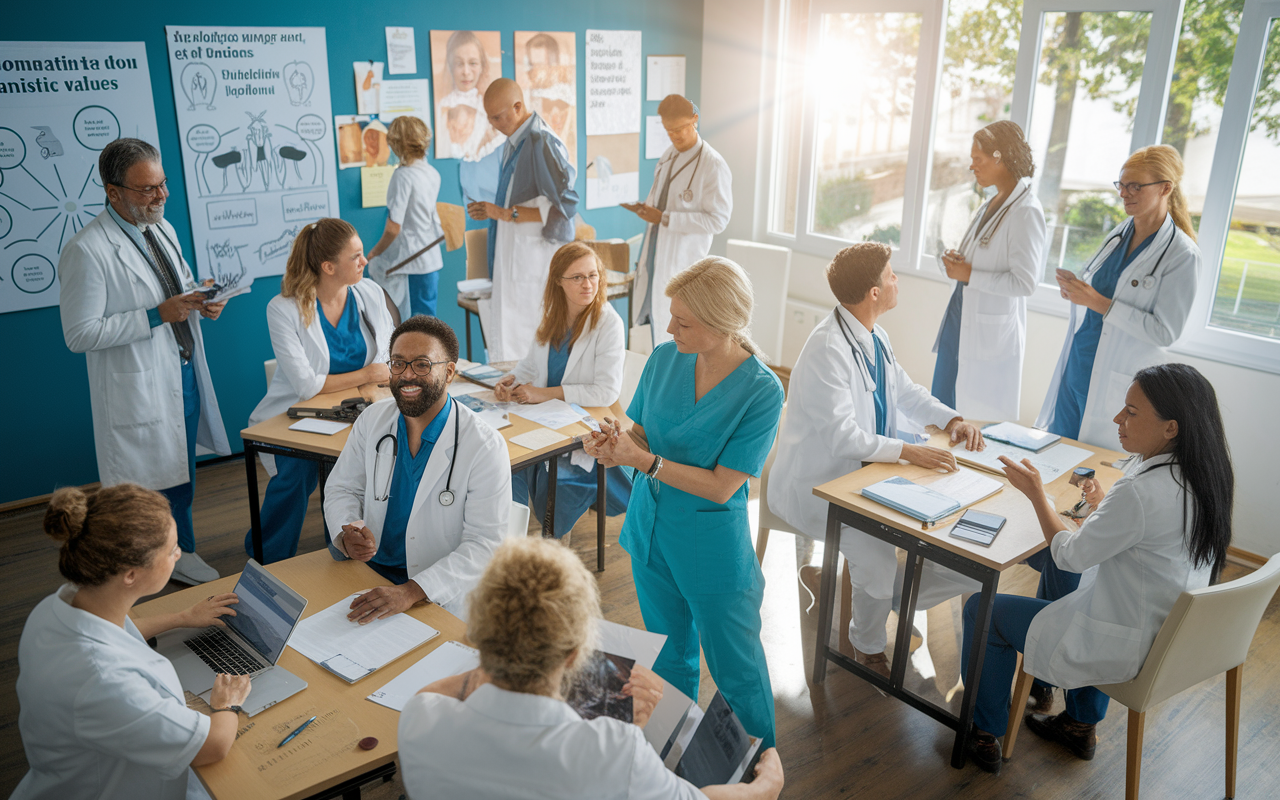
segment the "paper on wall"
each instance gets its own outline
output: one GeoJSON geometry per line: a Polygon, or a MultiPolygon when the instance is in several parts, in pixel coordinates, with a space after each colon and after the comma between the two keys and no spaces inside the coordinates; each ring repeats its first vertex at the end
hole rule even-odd
{"type": "Polygon", "coordinates": [[[647,56],[647,67],[646,101],[661,101],[667,96],[673,94],[685,96],[686,57],[682,55],[669,55],[665,56],[647,56]]]}
{"type": "Polygon", "coordinates": [[[388,55],[387,66],[387,72],[392,75],[401,74],[413,74],[417,72],[416,49],[414,31],[414,27],[398,27],[386,26],[385,31],[388,55]]]}
{"type": "Polygon", "coordinates": [[[660,116],[646,116],[645,137],[645,159],[659,159],[671,145],[671,141],[660,116]]]}
{"type": "Polygon", "coordinates": [[[391,176],[396,168],[395,166],[376,166],[372,167],[361,167],[362,208],[383,207],[387,206],[387,195],[391,176]]]}
{"type": "Polygon", "coordinates": [[[379,117],[387,126],[396,118],[403,115],[414,116],[430,125],[430,95],[428,79],[404,79],[384,81],[381,88],[381,103],[379,117]]]}
{"type": "Polygon", "coordinates": [[[641,31],[626,31],[588,30],[586,53],[586,131],[588,135],[599,135],[639,133],[641,129],[641,31]]]}
{"type": "Polygon", "coordinates": [[[380,95],[384,66],[384,62],[370,61],[353,61],[357,108],[357,114],[380,114],[380,95]]]}

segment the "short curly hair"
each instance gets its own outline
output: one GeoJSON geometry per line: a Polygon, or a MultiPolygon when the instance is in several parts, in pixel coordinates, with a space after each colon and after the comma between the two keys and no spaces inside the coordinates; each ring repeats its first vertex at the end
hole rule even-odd
{"type": "Polygon", "coordinates": [[[868,241],[854,244],[841,250],[827,266],[826,275],[829,286],[838,301],[843,304],[856,304],[862,302],[872,288],[881,286],[885,268],[892,256],[892,248],[885,243],[868,241]]]}
{"type": "Polygon", "coordinates": [[[398,338],[405,333],[420,333],[435,339],[441,343],[445,349],[449,361],[454,363],[458,362],[460,351],[459,341],[456,334],[449,325],[437,317],[418,314],[407,319],[395,328],[390,338],[389,351],[393,349],[398,338]]]}

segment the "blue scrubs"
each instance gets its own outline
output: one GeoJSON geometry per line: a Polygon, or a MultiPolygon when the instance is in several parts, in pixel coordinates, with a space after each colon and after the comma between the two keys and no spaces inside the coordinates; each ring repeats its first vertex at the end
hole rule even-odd
{"type": "Polygon", "coordinates": [[[945,312],[943,322],[934,348],[936,355],[935,367],[931,389],[931,393],[938,401],[951,408],[956,407],[955,390],[958,374],[958,353],[962,314],[964,283],[957,281],[945,312]]]}
{"type": "MultiPolygon", "coordinates": [[[[1052,422],[1048,429],[1052,433],[1074,439],[1078,438],[1091,382],[1091,375],[1104,321],[1102,315],[1090,309],[1086,310],[1083,322],[1074,335],[1066,366],[1061,378],[1052,422]]],[[[1114,248],[1093,276],[1091,282],[1094,289],[1109,299],[1113,297],[1118,280],[1124,269],[1153,241],[1154,233],[1136,247],[1131,254],[1126,255],[1134,234],[1134,226],[1130,222],[1122,235],[1118,246],[1114,248]]]]}
{"type": "MultiPolygon", "coordinates": [[[[553,533],[557,540],[570,530],[596,499],[596,465],[587,471],[571,463],[568,455],[559,458],[553,533]]],[[[545,518],[549,479],[549,471],[545,464],[539,464],[512,474],[512,496],[516,502],[529,505],[534,511],[537,519],[545,518]]],[[[606,469],[607,493],[606,516],[614,516],[627,510],[633,484],[622,468],[616,467],[606,469]]],[[[569,343],[570,331],[559,344],[550,346],[548,353],[548,387],[561,387],[571,348],[569,343]]]]}
{"type": "Polygon", "coordinates": [[[398,416],[397,429],[397,455],[386,512],[379,540],[379,549],[369,562],[369,566],[385,578],[398,585],[408,581],[405,545],[407,527],[423,473],[448,418],[452,405],[452,399],[446,396],[446,402],[421,435],[420,445],[416,455],[411,455],[406,423],[403,415],[398,416]]]}
{"type": "MultiPolygon", "coordinates": [[[[632,557],[633,578],[646,629],[669,636],[653,669],[691,698],[698,698],[700,644],[715,683],[750,734],[762,737],[766,748],[775,744],[773,696],[760,635],[764,580],[752,546],[747,509],[748,481],[723,505],[638,474],[619,542],[632,557]]],[[[719,465],[758,477],[773,443],[784,397],[778,377],[756,357],[749,358],[695,403],[695,354],[680,354],[673,342],[657,347],[649,358],[627,414],[645,430],[652,451],[670,461],[711,470],[719,465]]]]}
{"type": "Polygon", "coordinates": [[[436,316],[438,290],[439,270],[429,273],[408,275],[408,288],[410,300],[410,314],[414,316],[419,315],[436,316]]]}
{"type": "MultiPolygon", "coordinates": [[[[263,563],[271,563],[293,557],[296,552],[310,497],[319,483],[319,463],[312,460],[276,455],[275,462],[277,473],[267,484],[260,516],[263,533],[263,563]]],[[[367,364],[368,354],[356,298],[352,289],[348,288],[347,302],[337,325],[330,324],[317,300],[316,310],[330,353],[329,374],[344,374],[362,369],[367,364]]],[[[252,535],[249,531],[245,537],[245,552],[252,556],[252,535]]]]}

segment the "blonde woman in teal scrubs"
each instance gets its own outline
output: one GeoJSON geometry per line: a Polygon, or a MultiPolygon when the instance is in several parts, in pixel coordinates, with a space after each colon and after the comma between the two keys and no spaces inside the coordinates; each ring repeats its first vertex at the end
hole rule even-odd
{"type": "Polygon", "coordinates": [[[750,282],[739,266],[723,258],[711,256],[675,276],[666,286],[672,317],[667,330],[675,340],[652,351],[627,414],[635,423],[623,433],[615,423],[586,445],[603,466],[629,466],[638,471],[619,542],[632,558],[633,577],[646,628],[668,636],[653,669],[691,698],[698,697],[700,645],[715,683],[750,735],[764,738],[763,748],[773,747],[775,739],[773,697],[760,636],[764,580],[753,550],[747,513],[748,477],[759,476],[775,437],[784,397],[780,381],[765,364],[747,333],[753,302],[750,282]]]}

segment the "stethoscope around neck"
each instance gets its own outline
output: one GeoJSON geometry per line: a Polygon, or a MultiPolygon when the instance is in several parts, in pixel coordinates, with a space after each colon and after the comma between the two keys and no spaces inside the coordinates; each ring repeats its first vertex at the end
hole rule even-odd
{"type": "MultiPolygon", "coordinates": [[[[374,472],[373,481],[377,486],[378,467],[383,454],[383,442],[389,439],[391,443],[391,464],[385,475],[382,492],[380,496],[375,492],[374,500],[380,502],[387,502],[390,498],[390,490],[393,478],[396,461],[398,457],[398,437],[394,431],[381,436],[375,446],[374,472]]],[[[438,495],[438,502],[445,507],[451,506],[455,501],[455,495],[451,490],[451,481],[459,445],[460,427],[460,413],[454,408],[453,413],[455,420],[455,448],[451,456],[445,489],[438,495]]]]}
{"type": "MultiPolygon", "coordinates": [[[[876,376],[872,375],[868,357],[857,342],[837,306],[835,313],[837,322],[845,339],[854,355],[854,359],[859,367],[859,373],[862,379],[864,391],[874,391],[876,387],[876,376]]],[[[886,369],[894,363],[893,355],[872,332],[873,346],[883,354],[886,369]]]]}
{"type": "MultiPolygon", "coordinates": [[[[687,183],[686,188],[680,194],[682,201],[688,203],[692,201],[693,197],[693,193],[691,189],[692,183],[696,177],[705,144],[705,139],[699,142],[699,148],[694,159],[689,161],[672,175],[669,180],[673,180],[691,164],[693,164],[693,169],[687,183]]],[[[671,157],[670,162],[673,168],[679,152],[671,157]]]]}
{"type": "MultiPolygon", "coordinates": [[[[1105,260],[1103,254],[1112,241],[1118,238],[1123,239],[1127,232],[1132,231],[1136,225],[1131,217],[1127,227],[1111,234],[1099,250],[1097,255],[1081,273],[1081,280],[1086,281],[1093,275],[1105,260]]],[[[1155,288],[1156,282],[1155,274],[1168,250],[1177,236],[1176,230],[1165,245],[1160,254],[1154,261],[1148,272],[1140,281],[1142,288],[1149,290],[1155,288]]],[[[1135,278],[1131,282],[1132,287],[1138,287],[1139,279],[1135,278]]]]}

